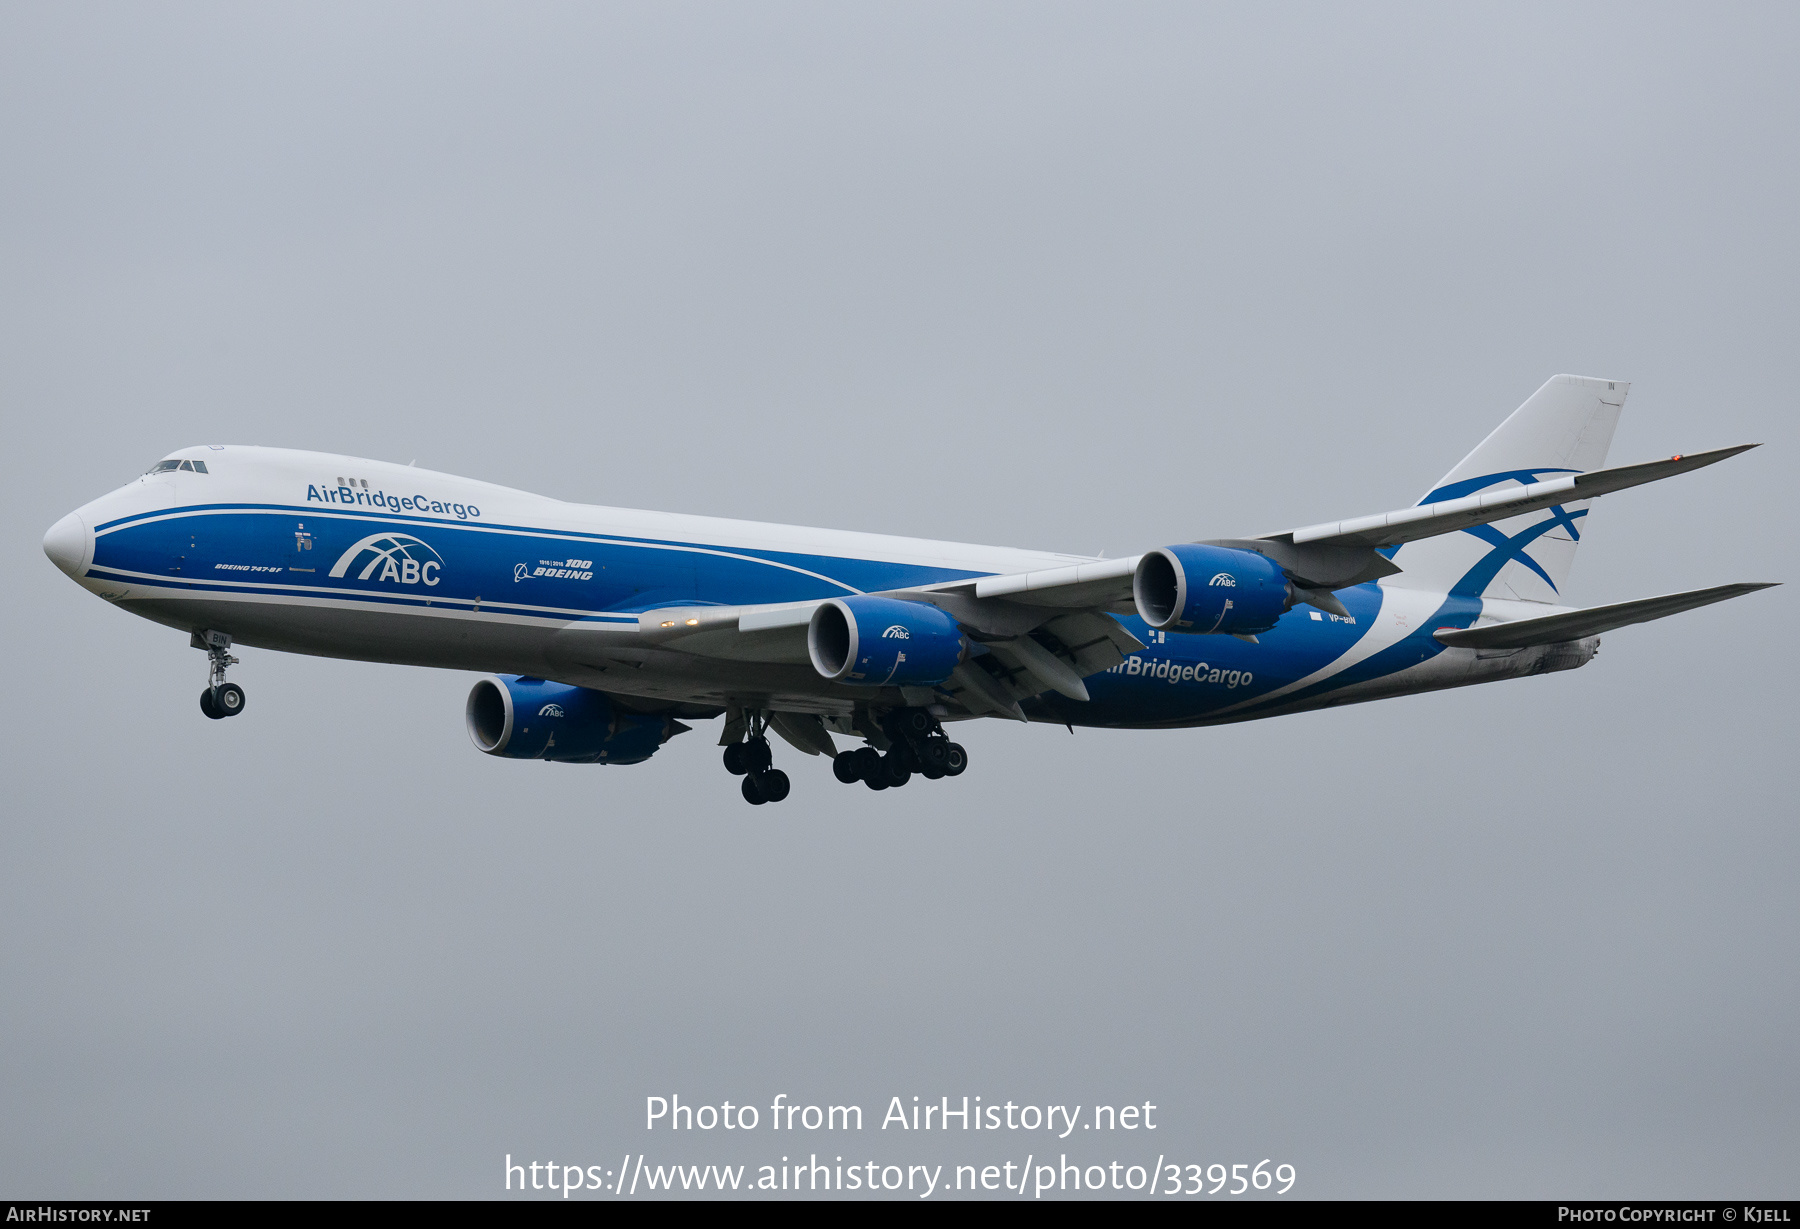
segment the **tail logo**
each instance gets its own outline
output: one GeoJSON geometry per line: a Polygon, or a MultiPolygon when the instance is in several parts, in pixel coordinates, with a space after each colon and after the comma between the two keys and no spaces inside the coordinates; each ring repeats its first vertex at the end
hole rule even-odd
{"type": "MultiPolygon", "coordinates": [[[[1489,552],[1449,589],[1456,594],[1481,594],[1509,562],[1517,562],[1540,577],[1553,593],[1559,593],[1559,587],[1541,564],[1526,549],[1544,535],[1560,528],[1571,542],[1580,543],[1581,535],[1577,520],[1588,515],[1585,507],[1571,511],[1559,504],[1546,509],[1547,516],[1510,537],[1491,523],[1465,528],[1461,531],[1488,545],[1489,552]]],[[[1543,480],[1544,475],[1581,472],[1567,469],[1546,468],[1493,473],[1453,483],[1433,491],[1421,503],[1460,498],[1508,481],[1524,485],[1543,480]]]]}
{"type": "Polygon", "coordinates": [[[356,580],[436,586],[441,578],[438,574],[443,568],[443,558],[424,541],[406,534],[386,532],[369,536],[356,543],[343,553],[329,571],[332,578],[344,578],[354,570],[356,580]]]}
{"type": "Polygon", "coordinates": [[[910,638],[910,633],[904,625],[895,624],[888,627],[882,634],[882,638],[887,638],[905,640],[910,638]]]}
{"type": "Polygon", "coordinates": [[[1220,572],[1209,580],[1209,587],[1236,587],[1236,581],[1234,576],[1227,572],[1220,572]]]}

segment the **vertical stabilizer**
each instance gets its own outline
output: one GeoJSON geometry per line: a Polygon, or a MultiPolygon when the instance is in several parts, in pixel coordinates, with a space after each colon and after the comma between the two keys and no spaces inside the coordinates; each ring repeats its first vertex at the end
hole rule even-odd
{"type": "MultiPolygon", "coordinates": [[[[1559,374],[1548,381],[1426,494],[1421,504],[1506,489],[1553,477],[1602,469],[1629,385],[1624,382],[1559,374]]],[[[1385,585],[1490,597],[1558,603],[1592,500],[1584,500],[1442,536],[1404,544],[1391,558],[1404,571],[1383,581],[1385,585]]]]}

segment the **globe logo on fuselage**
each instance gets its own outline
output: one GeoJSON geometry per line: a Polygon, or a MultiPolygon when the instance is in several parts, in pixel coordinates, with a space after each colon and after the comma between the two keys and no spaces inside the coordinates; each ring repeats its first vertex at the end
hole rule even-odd
{"type": "Polygon", "coordinates": [[[394,532],[385,532],[366,537],[345,551],[330,570],[329,575],[334,578],[353,576],[355,580],[431,586],[439,583],[443,560],[433,548],[418,538],[394,532]]]}

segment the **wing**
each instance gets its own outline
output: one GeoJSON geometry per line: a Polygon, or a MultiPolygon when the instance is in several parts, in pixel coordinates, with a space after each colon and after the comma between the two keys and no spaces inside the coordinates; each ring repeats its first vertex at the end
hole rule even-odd
{"type": "Polygon", "coordinates": [[[1298,546],[1313,544],[1346,547],[1381,548],[1448,533],[1545,509],[1557,504],[1589,499],[1709,466],[1760,445],[1748,444],[1657,461],[1589,472],[1438,503],[1424,504],[1391,512],[1304,527],[1265,537],[1291,542],[1298,546]]]}
{"type": "MultiPolygon", "coordinates": [[[[1025,720],[1018,701],[1050,690],[1085,702],[1089,697],[1082,678],[1112,667],[1143,645],[1101,607],[1025,605],[1002,598],[983,599],[965,591],[976,582],[960,582],[947,588],[902,590],[872,596],[894,597],[937,606],[956,619],[978,648],[938,690],[971,713],[1003,715],[1025,720]]],[[[639,615],[639,643],[727,661],[796,664],[809,662],[806,638],[813,612],[826,598],[813,601],[762,606],[662,608],[639,615]]],[[[1124,594],[1129,599],[1130,571],[1123,578],[1124,594]]],[[[1135,564],[1135,558],[1107,565],[1135,564]]]]}
{"type": "MultiPolygon", "coordinates": [[[[1244,539],[1211,539],[1203,544],[1256,552],[1272,559],[1300,588],[1330,591],[1403,571],[1380,553],[1381,549],[1516,517],[1564,503],[1586,500],[1709,466],[1760,445],[1749,444],[1521,485],[1503,490],[1244,539]]],[[[1132,581],[1140,555],[1024,573],[987,577],[940,587],[932,592],[959,594],[982,601],[999,600],[1039,608],[1083,608],[1133,614],[1132,581]]]]}
{"type": "MultiPolygon", "coordinates": [[[[957,703],[972,714],[995,713],[1025,719],[1018,701],[1049,691],[1086,702],[1085,677],[1114,666],[1144,646],[1112,616],[1136,612],[1133,587],[1141,554],[876,594],[937,606],[956,620],[978,649],[931,695],[957,703]]],[[[1261,554],[1276,564],[1295,587],[1291,598],[1343,613],[1330,591],[1400,573],[1383,549],[1637,486],[1711,465],[1758,445],[1744,445],[1520,485],[1513,488],[1245,539],[1214,539],[1203,544],[1261,554]]],[[[774,605],[683,607],[647,611],[639,617],[639,642],[727,661],[807,664],[806,635],[819,600],[774,605]]],[[[1528,621],[1542,644],[1603,631],[1589,616],[1648,605],[1631,604],[1528,621]]],[[[1758,585],[1729,587],[1647,601],[1651,603],[1696,600],[1652,613],[1630,613],[1610,628],[1748,592],[1758,585]]],[[[1502,629],[1485,628],[1455,633],[1460,637],[1485,637],[1502,629]]],[[[1489,643],[1440,637],[1447,644],[1489,643]]]]}

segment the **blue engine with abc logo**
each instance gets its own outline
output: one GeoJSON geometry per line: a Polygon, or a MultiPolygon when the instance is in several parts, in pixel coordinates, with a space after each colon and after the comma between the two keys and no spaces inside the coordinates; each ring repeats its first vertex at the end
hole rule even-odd
{"type": "Polygon", "coordinates": [[[1293,603],[1292,589],[1282,570],[1267,558],[1249,551],[1196,544],[1183,544],[1154,550],[1141,557],[1133,577],[1133,596],[1140,615],[1151,627],[1197,634],[1253,635],[1270,630],[1293,603]]]}
{"type": "Polygon", "coordinates": [[[626,764],[642,762],[655,752],[667,739],[690,728],[669,718],[629,712],[599,691],[522,676],[494,675],[477,681],[466,703],[466,724],[476,748],[488,754],[510,758],[580,763],[626,764]]]}
{"type": "Polygon", "coordinates": [[[895,599],[859,595],[826,601],[814,610],[807,630],[808,654],[816,671],[826,679],[857,686],[930,686],[946,680],[967,652],[968,644],[955,619],[934,606],[895,599]]]}

